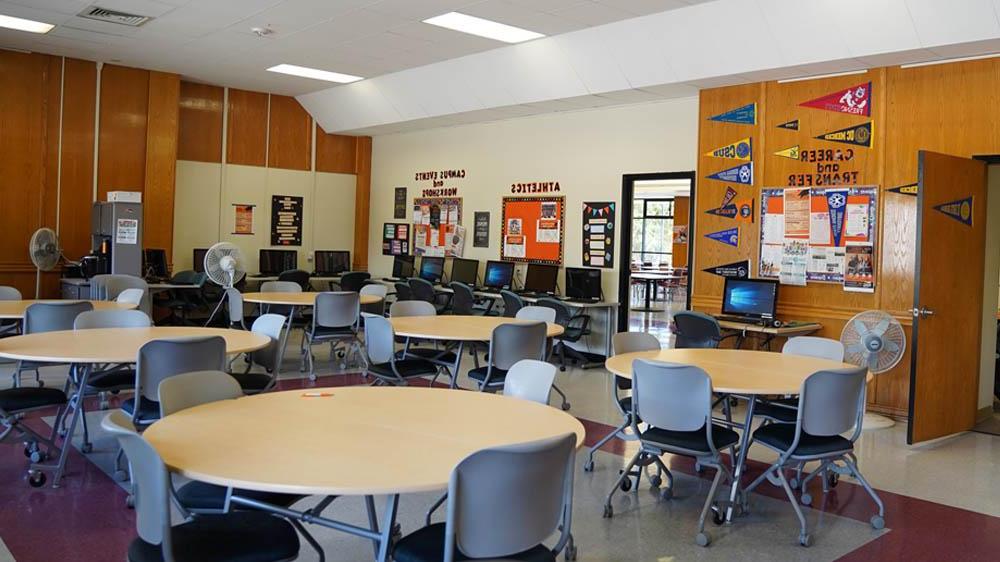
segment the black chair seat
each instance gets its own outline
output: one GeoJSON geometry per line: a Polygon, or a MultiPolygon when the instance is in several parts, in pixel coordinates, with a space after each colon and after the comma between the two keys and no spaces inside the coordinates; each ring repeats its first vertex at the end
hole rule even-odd
{"type": "MultiPolygon", "coordinates": [[[[177,498],[182,505],[189,509],[221,510],[224,506],[227,487],[196,481],[191,481],[177,489],[177,498]]],[[[238,489],[234,489],[232,494],[284,508],[289,507],[307,496],[275,493],[238,489]]],[[[232,504],[232,508],[242,508],[237,504],[232,504]]]]}
{"type": "MultiPolygon", "coordinates": [[[[814,436],[803,432],[796,449],[791,453],[795,456],[812,456],[853,450],[853,445],[850,440],[839,435],[831,436],[814,436]]],[[[794,441],[796,425],[780,423],[767,425],[756,430],[753,434],[753,439],[783,452],[788,451],[794,441]]]]}
{"type": "Polygon", "coordinates": [[[262,391],[270,385],[272,381],[272,376],[264,373],[231,373],[231,376],[237,380],[244,392],[262,391]]]}
{"type": "MultiPolygon", "coordinates": [[[[414,357],[422,359],[438,361],[450,364],[454,364],[456,360],[456,353],[440,349],[415,347],[411,346],[406,352],[409,357],[414,357]]],[[[402,356],[402,352],[399,352],[399,356],[402,356]]]]}
{"type": "MultiPolygon", "coordinates": [[[[437,374],[437,366],[423,359],[405,359],[395,361],[396,369],[403,378],[407,378],[437,374]]],[[[396,374],[392,371],[392,364],[386,363],[370,365],[367,371],[386,377],[396,378],[396,374]]]]}
{"type": "MultiPolygon", "coordinates": [[[[398,562],[439,562],[444,559],[445,523],[437,523],[419,529],[399,540],[396,544],[393,554],[393,561],[398,562]]],[[[515,554],[498,557],[490,557],[489,560],[501,560],[528,562],[555,562],[556,556],[542,544],[528,550],[515,554]]],[[[456,544],[455,561],[461,561],[473,560],[461,553],[456,544]]]]}
{"type": "MultiPolygon", "coordinates": [[[[160,407],[159,402],[150,400],[141,396],[138,417],[138,419],[150,423],[160,418],[160,407]]],[[[135,408],[135,397],[123,401],[120,408],[131,417],[136,417],[134,410],[135,408]]]]}
{"type": "Polygon", "coordinates": [[[350,327],[332,327],[316,326],[314,327],[310,327],[309,332],[311,338],[314,339],[328,337],[350,337],[355,335],[357,333],[350,327]]]}
{"type": "MultiPolygon", "coordinates": [[[[706,431],[704,427],[694,431],[672,431],[653,427],[641,433],[642,442],[649,442],[655,445],[660,445],[707,453],[711,451],[706,435],[706,431]]],[[[720,450],[739,442],[739,435],[733,430],[713,423],[712,430],[712,436],[716,450],[720,450]]]]}
{"type": "MultiPolygon", "coordinates": [[[[299,540],[294,528],[286,521],[265,513],[250,511],[242,511],[221,515],[202,515],[189,522],[173,527],[171,535],[174,555],[177,562],[269,562],[294,559],[299,555],[299,540]]],[[[127,559],[131,562],[162,562],[163,558],[160,546],[151,544],[137,537],[129,546],[127,559]]]]}
{"type": "Polygon", "coordinates": [[[62,390],[52,388],[36,387],[20,387],[0,390],[0,410],[10,413],[47,406],[64,405],[67,401],[67,397],[62,390]]]}
{"type": "Polygon", "coordinates": [[[797,418],[798,409],[797,411],[798,399],[783,399],[768,401],[758,400],[755,406],[754,415],[783,423],[794,423],[797,418]]]}
{"type": "MultiPolygon", "coordinates": [[[[494,368],[490,375],[489,382],[489,386],[497,385],[501,385],[504,383],[507,371],[505,370],[494,368]]],[[[470,378],[479,382],[485,381],[489,370],[489,366],[483,366],[478,368],[472,369],[467,373],[470,378]]]]}
{"type": "Polygon", "coordinates": [[[632,404],[632,400],[631,396],[627,396],[618,400],[618,402],[623,411],[627,412],[631,411],[632,404]]]}
{"type": "Polygon", "coordinates": [[[129,388],[134,386],[136,375],[135,370],[130,368],[123,368],[102,372],[94,373],[88,378],[87,385],[90,389],[101,391],[109,389],[129,388]]]}

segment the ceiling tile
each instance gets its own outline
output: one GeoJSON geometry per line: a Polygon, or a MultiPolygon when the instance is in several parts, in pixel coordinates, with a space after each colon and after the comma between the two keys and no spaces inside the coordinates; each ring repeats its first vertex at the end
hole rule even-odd
{"type": "MultiPolygon", "coordinates": [[[[582,28],[581,24],[543,12],[531,9],[515,4],[510,0],[486,0],[463,9],[464,13],[475,16],[526,29],[546,35],[554,35],[582,28]]],[[[495,42],[499,46],[503,43],[495,42]]]]}
{"type": "Polygon", "coordinates": [[[599,25],[630,18],[635,17],[635,14],[619,8],[608,5],[590,1],[580,2],[570,7],[559,10],[553,12],[552,14],[586,26],[592,26],[599,25]]]}
{"type": "Polygon", "coordinates": [[[419,1],[409,0],[379,0],[372,3],[369,0],[367,9],[381,13],[392,15],[416,21],[421,21],[428,18],[453,11],[462,11],[463,7],[473,4],[480,0],[423,0],[419,1]]]}

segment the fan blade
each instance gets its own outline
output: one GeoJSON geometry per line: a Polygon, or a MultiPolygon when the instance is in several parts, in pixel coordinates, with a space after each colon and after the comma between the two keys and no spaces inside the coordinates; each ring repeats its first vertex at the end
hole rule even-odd
{"type": "Polygon", "coordinates": [[[883,339],[883,349],[889,354],[897,354],[900,350],[900,346],[895,342],[891,340],[887,339],[883,339]]]}
{"type": "Polygon", "coordinates": [[[876,335],[881,336],[885,333],[889,326],[891,321],[889,318],[883,318],[869,331],[876,335]]]}
{"type": "Polygon", "coordinates": [[[849,345],[845,348],[846,353],[853,354],[866,354],[867,350],[864,345],[859,342],[857,343],[853,343],[849,345]]]}
{"type": "Polygon", "coordinates": [[[858,319],[855,319],[852,323],[858,335],[858,339],[863,339],[867,335],[869,331],[868,327],[865,323],[858,319]]]}

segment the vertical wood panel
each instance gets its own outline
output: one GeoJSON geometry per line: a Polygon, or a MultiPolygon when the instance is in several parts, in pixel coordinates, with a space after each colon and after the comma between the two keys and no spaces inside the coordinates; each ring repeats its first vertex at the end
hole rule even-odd
{"type": "Polygon", "coordinates": [[[149,84],[149,71],[112,65],[105,65],[102,70],[101,85],[98,172],[98,200],[105,200],[107,191],[142,191],[145,183],[145,166],[149,84]]]}
{"type": "MultiPolygon", "coordinates": [[[[673,222],[674,226],[684,226],[689,224],[690,197],[675,197],[674,201],[673,222]]],[[[688,255],[689,240],[688,244],[684,244],[672,243],[672,265],[675,267],[686,267],[688,264],[688,255]]]]}
{"type": "Polygon", "coordinates": [[[355,158],[357,146],[357,137],[326,133],[316,124],[316,170],[320,172],[354,174],[356,165],[355,158]]]}
{"type": "Polygon", "coordinates": [[[307,171],[311,169],[312,131],[312,121],[310,116],[293,97],[272,95],[270,110],[268,162],[269,167],[307,171]]]}
{"type": "Polygon", "coordinates": [[[370,210],[371,171],[372,137],[357,137],[357,148],[355,160],[356,178],[355,206],[354,241],[353,253],[354,257],[354,270],[366,271],[368,267],[368,250],[370,210]]]}
{"type": "Polygon", "coordinates": [[[143,205],[143,246],[166,249],[166,256],[172,256],[175,179],[175,169],[178,151],[180,82],[179,75],[151,71],[148,97],[149,115],[146,143],[145,182],[143,205]]]}
{"type": "Polygon", "coordinates": [[[92,202],[94,131],[94,122],[96,107],[96,64],[90,61],[67,58],[65,62],[65,99],[63,105],[60,206],[59,224],[60,241],[67,256],[71,259],[78,259],[90,251],[90,206],[92,202]]]}
{"type": "Polygon", "coordinates": [[[177,153],[177,159],[207,162],[221,162],[222,152],[222,140],[224,89],[221,87],[182,81],[180,85],[179,112],[179,125],[177,153]]]}
{"type": "Polygon", "coordinates": [[[227,144],[227,163],[254,166],[265,166],[267,157],[268,107],[268,94],[234,89],[230,89],[228,103],[227,144]]]}
{"type": "Polygon", "coordinates": [[[45,73],[46,77],[45,83],[46,89],[42,102],[45,106],[45,158],[42,163],[43,169],[43,189],[41,194],[39,216],[39,224],[49,228],[56,229],[59,200],[59,178],[58,169],[60,156],[59,151],[60,116],[62,78],[62,58],[55,56],[47,56],[45,73]]]}

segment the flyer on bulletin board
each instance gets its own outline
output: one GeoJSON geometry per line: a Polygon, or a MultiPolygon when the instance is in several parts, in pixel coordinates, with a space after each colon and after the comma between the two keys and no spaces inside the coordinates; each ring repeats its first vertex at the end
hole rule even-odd
{"type": "Polygon", "coordinates": [[[507,197],[503,198],[501,227],[502,231],[501,259],[513,261],[521,261],[561,265],[563,252],[563,236],[565,205],[563,197],[507,197]]]}

